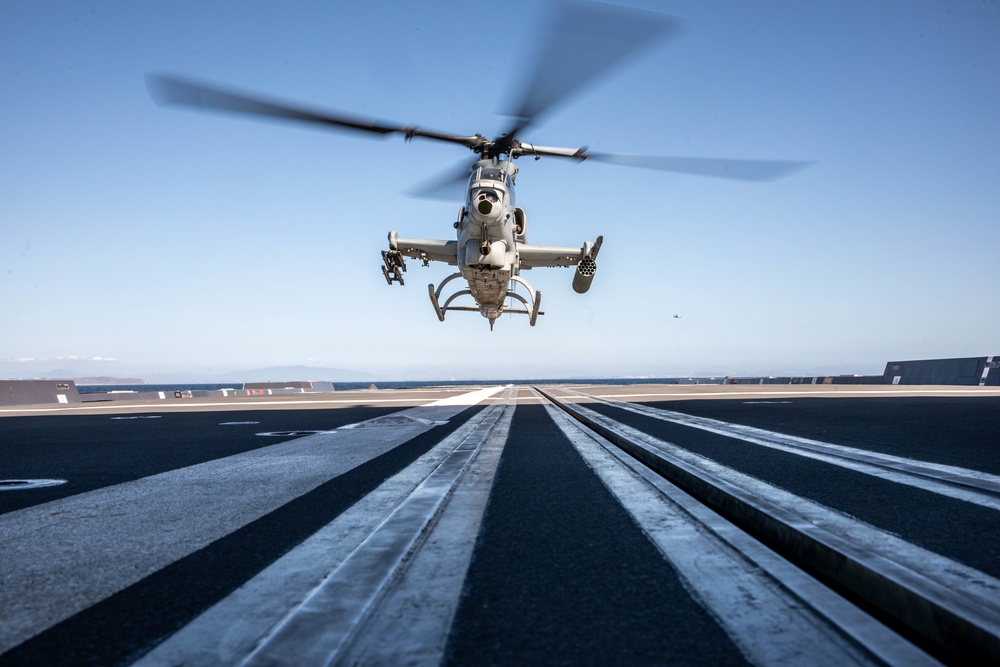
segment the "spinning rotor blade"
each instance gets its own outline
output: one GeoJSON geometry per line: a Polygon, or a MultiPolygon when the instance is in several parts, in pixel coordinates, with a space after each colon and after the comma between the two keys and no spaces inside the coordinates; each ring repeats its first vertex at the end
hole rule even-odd
{"type": "Polygon", "coordinates": [[[281,101],[273,100],[236,92],[167,75],[150,75],[146,77],[148,90],[154,101],[161,106],[181,106],[203,109],[229,112],[259,117],[272,118],[347,129],[381,135],[402,134],[408,139],[417,136],[459,144],[472,149],[484,140],[479,136],[461,136],[390,123],[366,117],[332,112],[311,110],[281,101]]]}
{"type": "Polygon", "coordinates": [[[475,161],[459,163],[427,180],[406,193],[411,196],[423,198],[449,200],[461,200],[464,196],[464,187],[468,180],[475,165],[475,161]]]}
{"type": "Polygon", "coordinates": [[[779,179],[811,166],[814,162],[798,161],[701,158],[629,155],[606,153],[590,153],[586,147],[577,149],[543,146],[521,143],[520,148],[522,155],[565,157],[580,160],[591,160],[619,165],[682,173],[751,181],[767,181],[779,179]]]}
{"type": "Polygon", "coordinates": [[[599,3],[562,3],[554,13],[548,28],[549,38],[527,62],[536,63],[535,68],[528,76],[520,93],[512,96],[517,102],[500,112],[517,119],[504,136],[511,137],[527,128],[538,117],[611,70],[639,51],[667,34],[679,32],[679,23],[676,19],[659,13],[599,3]]]}
{"type": "Polygon", "coordinates": [[[602,153],[584,153],[579,158],[620,165],[683,173],[750,181],[770,181],[783,178],[811,166],[815,162],[798,161],[698,158],[625,155],[602,153]]]}

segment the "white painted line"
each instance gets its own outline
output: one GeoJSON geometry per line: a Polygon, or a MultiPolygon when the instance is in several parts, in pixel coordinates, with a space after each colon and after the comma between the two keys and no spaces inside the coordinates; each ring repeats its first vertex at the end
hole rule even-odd
{"type": "MultiPolygon", "coordinates": [[[[198,617],[137,662],[135,667],[172,667],[183,665],[237,664],[252,652],[261,639],[295,608],[373,532],[455,448],[475,431],[484,415],[471,419],[409,466],[385,482],[277,561],[198,617]]],[[[381,438],[385,432],[377,430],[374,435],[381,438]]]]}
{"type": "Polygon", "coordinates": [[[673,465],[689,468],[697,474],[712,476],[714,485],[732,485],[731,494],[741,497],[742,501],[761,508],[768,513],[781,512],[784,523],[794,522],[796,530],[823,544],[832,544],[835,549],[849,553],[886,578],[921,592],[923,597],[963,618],[972,619],[1000,638],[1000,581],[980,571],[905,541],[894,535],[815,502],[798,496],[673,444],[653,437],[577,404],[574,408],[595,422],[617,431],[629,439],[659,451],[673,465]]]}
{"type": "Polygon", "coordinates": [[[917,460],[824,442],[733,423],[637,404],[608,400],[600,397],[565,390],[572,393],[597,399],[609,405],[664,421],[739,439],[746,442],[820,461],[880,478],[1000,511],[1000,476],[960,467],[917,460]]]}
{"type": "Polygon", "coordinates": [[[385,452],[463,411],[462,405],[412,408],[396,414],[411,414],[425,421],[409,420],[393,429],[368,429],[318,434],[108,487],[0,515],[0,564],[0,609],[5,610],[0,630],[0,653],[194,551],[268,513],[329,480],[385,452]],[[332,457],[330,444],[336,444],[336,455],[332,457]]]}
{"type": "Polygon", "coordinates": [[[438,400],[431,403],[426,406],[427,407],[456,406],[454,405],[468,406],[475,405],[492,397],[504,389],[504,386],[491,386],[466,393],[438,400]]]}
{"type": "Polygon", "coordinates": [[[6,491],[21,490],[54,486],[63,484],[68,481],[64,479],[6,479],[0,481],[0,491],[6,491]]]}
{"type": "Polygon", "coordinates": [[[442,664],[445,650],[498,465],[509,431],[515,397],[513,390],[507,398],[511,409],[506,410],[459,481],[425,540],[405,564],[405,568],[364,624],[337,658],[338,663],[356,665],[383,665],[436,666],[442,664]]]}
{"type": "Polygon", "coordinates": [[[374,604],[401,570],[405,558],[412,554],[453,488],[505,410],[501,406],[488,409],[475,431],[456,447],[440,465],[385,519],[379,527],[290,614],[274,630],[242,664],[246,666],[285,665],[327,665],[340,658],[338,654],[365,620],[374,604]]]}
{"type": "Polygon", "coordinates": [[[724,519],[636,462],[601,437],[583,428],[560,410],[546,403],[546,410],[581,455],[677,571],[689,591],[722,626],[751,663],[776,667],[810,665],[835,667],[851,664],[882,664],[858,649],[857,641],[890,665],[933,665],[937,662],[724,519]]]}

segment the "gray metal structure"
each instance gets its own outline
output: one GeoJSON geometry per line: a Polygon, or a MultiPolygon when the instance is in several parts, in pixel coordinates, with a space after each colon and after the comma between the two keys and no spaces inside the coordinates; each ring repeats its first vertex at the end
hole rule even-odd
{"type": "Polygon", "coordinates": [[[11,380],[9,381],[0,381],[0,406],[9,406],[39,404],[64,404],[81,402],[75,382],[71,380],[11,380]]]}
{"type": "Polygon", "coordinates": [[[887,363],[881,384],[918,385],[1000,386],[1000,355],[982,357],[899,361],[891,361],[887,363]]]}

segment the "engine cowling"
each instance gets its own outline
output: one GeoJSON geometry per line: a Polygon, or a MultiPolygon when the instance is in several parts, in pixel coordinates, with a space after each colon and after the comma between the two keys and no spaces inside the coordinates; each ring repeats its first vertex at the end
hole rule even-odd
{"type": "Polygon", "coordinates": [[[586,256],[578,262],[572,285],[574,291],[578,293],[582,294],[588,291],[590,287],[597,269],[596,261],[589,256],[586,256]]]}

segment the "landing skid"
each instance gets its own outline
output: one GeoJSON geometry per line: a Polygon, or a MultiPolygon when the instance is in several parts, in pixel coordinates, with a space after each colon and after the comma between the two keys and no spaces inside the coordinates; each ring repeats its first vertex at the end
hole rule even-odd
{"type": "MultiPolygon", "coordinates": [[[[450,304],[458,298],[464,296],[472,296],[471,290],[467,289],[457,291],[449,296],[442,305],[440,301],[442,292],[446,285],[456,279],[462,279],[462,274],[457,272],[444,279],[435,290],[433,283],[428,285],[429,296],[433,307],[440,321],[444,321],[446,312],[453,311],[481,312],[480,308],[467,306],[454,306],[450,304]]],[[[528,292],[528,298],[512,292],[508,292],[507,296],[518,301],[524,305],[525,309],[511,309],[503,308],[500,314],[524,314],[529,316],[529,325],[534,327],[538,316],[545,313],[539,310],[541,298],[541,292],[533,289],[529,283],[517,275],[509,279],[524,286],[528,292]]],[[[491,330],[493,324],[491,319],[491,330]]]]}

